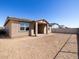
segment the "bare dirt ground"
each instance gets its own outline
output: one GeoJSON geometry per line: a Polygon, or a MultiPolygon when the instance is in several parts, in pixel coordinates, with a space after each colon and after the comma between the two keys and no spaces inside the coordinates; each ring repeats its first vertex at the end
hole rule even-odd
{"type": "Polygon", "coordinates": [[[77,59],[78,55],[77,57],[77,46],[76,42],[77,44],[76,39],[76,35],[66,34],[60,34],[52,33],[54,34],[50,34],[36,37],[25,37],[21,38],[7,39],[0,39],[0,59],[69,59],[67,58],[72,59],[77,59]],[[71,53],[66,53],[69,52],[71,53]]]}
{"type": "Polygon", "coordinates": [[[79,56],[78,51],[79,53],[78,49],[79,51],[77,40],[77,35],[72,35],[71,37],[67,42],[59,53],[56,57],[55,59],[79,59],[79,57],[78,54],[79,56]]]}

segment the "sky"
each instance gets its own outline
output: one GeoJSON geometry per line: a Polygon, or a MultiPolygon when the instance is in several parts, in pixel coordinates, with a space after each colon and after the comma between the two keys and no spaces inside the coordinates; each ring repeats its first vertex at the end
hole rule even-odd
{"type": "Polygon", "coordinates": [[[78,27],[79,29],[79,0],[0,0],[0,26],[3,26],[4,22],[5,24],[6,18],[7,16],[21,18],[33,19],[34,20],[41,19],[45,19],[50,23],[57,23],[61,25],[64,25],[68,27],[77,28],[78,27]]]}

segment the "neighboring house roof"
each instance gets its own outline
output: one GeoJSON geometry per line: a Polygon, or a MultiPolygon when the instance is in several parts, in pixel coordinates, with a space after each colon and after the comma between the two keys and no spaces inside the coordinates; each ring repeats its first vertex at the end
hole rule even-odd
{"type": "Polygon", "coordinates": [[[49,24],[45,19],[41,19],[36,21],[28,19],[22,19],[24,18],[20,19],[22,18],[11,17],[7,17],[7,19],[4,24],[4,26],[11,20],[18,21],[29,22],[33,22],[44,21],[49,24]]]}

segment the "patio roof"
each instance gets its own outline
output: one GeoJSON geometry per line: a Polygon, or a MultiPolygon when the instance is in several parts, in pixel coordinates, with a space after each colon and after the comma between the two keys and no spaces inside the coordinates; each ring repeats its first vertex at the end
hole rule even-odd
{"type": "Polygon", "coordinates": [[[49,24],[47,20],[43,19],[39,20],[36,21],[39,23],[45,23],[49,24]]]}

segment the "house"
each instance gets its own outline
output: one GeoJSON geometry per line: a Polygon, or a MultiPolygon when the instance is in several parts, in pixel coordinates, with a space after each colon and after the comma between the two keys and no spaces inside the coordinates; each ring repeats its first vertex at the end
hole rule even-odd
{"type": "Polygon", "coordinates": [[[36,20],[37,21],[28,19],[23,19],[12,17],[7,17],[6,21],[5,22],[4,26],[8,33],[11,38],[16,37],[29,36],[38,36],[40,34],[46,34],[51,33],[51,27],[48,22],[44,19],[36,20]]]}

